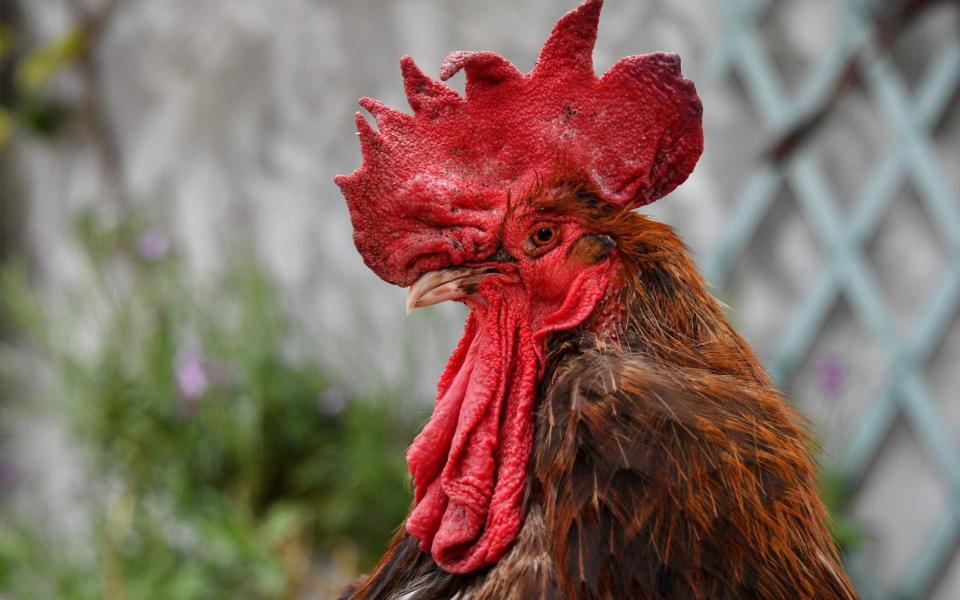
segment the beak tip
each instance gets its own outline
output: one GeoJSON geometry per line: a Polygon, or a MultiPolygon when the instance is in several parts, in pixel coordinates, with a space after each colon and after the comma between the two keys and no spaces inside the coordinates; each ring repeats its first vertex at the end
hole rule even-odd
{"type": "Polygon", "coordinates": [[[469,268],[460,267],[429,272],[424,274],[413,284],[407,288],[406,313],[409,314],[417,309],[436,304],[444,301],[461,299],[476,292],[476,285],[480,279],[496,270],[489,267],[469,268]]]}
{"type": "Polygon", "coordinates": [[[405,304],[405,314],[408,315],[416,308],[415,303],[413,299],[412,289],[407,287],[407,296],[405,304]]]}

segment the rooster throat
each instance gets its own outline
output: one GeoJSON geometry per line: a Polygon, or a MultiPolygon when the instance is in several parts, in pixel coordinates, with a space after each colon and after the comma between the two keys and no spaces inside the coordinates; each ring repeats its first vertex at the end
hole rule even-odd
{"type": "Polygon", "coordinates": [[[416,505],[407,522],[407,531],[419,540],[421,549],[431,553],[439,566],[450,573],[466,573],[496,562],[513,543],[522,522],[522,499],[532,442],[535,393],[540,367],[532,336],[519,303],[498,294],[490,296],[488,304],[473,308],[461,342],[450,359],[439,384],[439,392],[432,417],[407,452],[407,462],[414,479],[416,505]]]}

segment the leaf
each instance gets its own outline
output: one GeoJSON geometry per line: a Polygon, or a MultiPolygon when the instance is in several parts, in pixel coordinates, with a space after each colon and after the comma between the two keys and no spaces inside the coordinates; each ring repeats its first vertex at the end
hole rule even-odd
{"type": "Polygon", "coordinates": [[[261,534],[266,542],[272,546],[280,543],[300,528],[303,520],[302,510],[296,506],[290,505],[279,505],[272,508],[261,526],[261,534]]]}
{"type": "Polygon", "coordinates": [[[6,109],[0,106],[0,149],[2,149],[13,135],[16,129],[16,122],[12,114],[6,109]]]}
{"type": "Polygon", "coordinates": [[[82,56],[86,46],[86,36],[80,28],[74,28],[58,40],[44,47],[29,53],[18,65],[15,74],[15,82],[22,92],[31,93],[36,91],[47,83],[65,67],[82,56]]]}
{"type": "Polygon", "coordinates": [[[14,32],[10,26],[0,23],[0,60],[6,58],[13,48],[15,39],[14,32]]]}

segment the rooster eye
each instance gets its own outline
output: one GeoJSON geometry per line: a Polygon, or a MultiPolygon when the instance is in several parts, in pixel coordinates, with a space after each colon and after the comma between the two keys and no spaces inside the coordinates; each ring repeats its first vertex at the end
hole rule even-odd
{"type": "Polygon", "coordinates": [[[538,246],[543,246],[553,241],[557,235],[557,231],[555,227],[544,226],[538,228],[532,237],[533,243],[538,246]]]}
{"type": "Polygon", "coordinates": [[[528,237],[524,245],[528,255],[532,257],[538,257],[548,252],[555,246],[559,239],[560,235],[560,230],[558,226],[548,223],[540,223],[528,230],[528,237]]]}

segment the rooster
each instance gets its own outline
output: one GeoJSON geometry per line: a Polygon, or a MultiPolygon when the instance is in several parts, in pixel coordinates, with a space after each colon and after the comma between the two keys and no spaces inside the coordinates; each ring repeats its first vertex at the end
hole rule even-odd
{"type": "Polygon", "coordinates": [[[529,74],[493,52],[454,52],[441,64],[441,81],[465,71],[466,97],[425,75],[408,56],[400,62],[412,116],[365,97],[359,103],[377,119],[377,129],[356,113],[363,162],[356,172],[336,178],[350,210],[356,245],[366,264],[386,282],[408,287],[407,310],[459,300],[470,308],[464,334],[441,377],[433,414],[405,455],[414,483],[414,506],[380,562],[342,595],[351,599],[532,599],[541,598],[734,599],[856,599],[829,534],[802,419],[782,398],[745,342],[731,328],[674,231],[631,210],[668,194],[688,177],[703,150],[702,109],[693,84],[682,77],[678,57],[663,52],[623,58],[600,78],[593,73],[592,56],[602,0],[588,0],[559,20],[529,74]]]}

